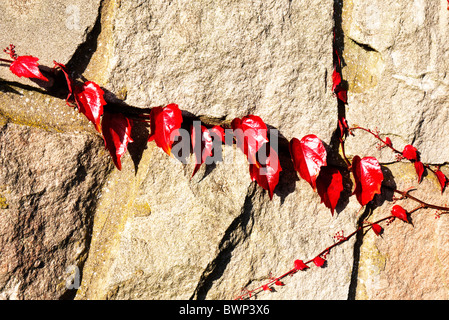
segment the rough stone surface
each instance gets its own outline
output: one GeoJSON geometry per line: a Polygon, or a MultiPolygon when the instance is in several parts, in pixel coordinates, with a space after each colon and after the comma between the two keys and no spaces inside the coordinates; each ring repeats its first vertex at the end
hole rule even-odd
{"type": "Polygon", "coordinates": [[[105,86],[113,92],[126,92],[126,103],[143,108],[172,103],[178,103],[180,108],[199,116],[230,120],[250,114],[257,114],[269,125],[279,129],[287,139],[312,133],[319,135],[327,142],[335,128],[336,101],[331,92],[332,51],[333,1],[310,0],[306,1],[170,1],[122,1],[115,11],[113,38],[114,42],[113,55],[110,67],[110,84],[105,86]]]}
{"type": "MultiPolygon", "coordinates": [[[[438,217],[436,209],[427,209],[418,211],[409,216],[411,223],[406,223],[397,219],[385,228],[381,236],[376,236],[371,232],[364,237],[360,252],[360,261],[358,267],[358,281],[356,299],[378,300],[383,299],[420,300],[438,299],[445,300],[449,298],[448,280],[447,276],[448,270],[449,254],[446,248],[449,243],[448,231],[449,225],[448,215],[444,214],[438,217]]],[[[416,186],[416,190],[410,192],[410,194],[428,203],[447,205],[447,194],[441,194],[439,185],[435,177],[430,174],[419,185],[413,165],[402,163],[388,166],[386,170],[388,178],[386,184],[401,190],[405,190],[411,186],[416,186]]],[[[374,221],[383,217],[389,216],[393,203],[388,202],[373,211],[370,221],[374,221]]],[[[409,211],[420,205],[416,202],[406,199],[395,202],[409,211]]],[[[448,167],[444,167],[443,172],[448,173],[448,167]]]]}
{"type": "MultiPolygon", "coordinates": [[[[445,1],[381,1],[350,0],[343,2],[342,26],[345,37],[343,59],[347,65],[343,70],[343,76],[349,83],[348,105],[346,115],[351,124],[356,124],[373,129],[377,128],[384,134],[390,136],[394,144],[401,150],[405,144],[413,143],[421,153],[424,162],[443,163],[449,160],[449,149],[440,147],[449,145],[448,101],[449,81],[447,77],[449,48],[448,29],[449,12],[445,1]]],[[[362,154],[367,148],[365,136],[361,134],[359,140],[348,146],[348,151],[354,154],[362,154]]],[[[383,160],[388,161],[393,158],[383,154],[383,160]]],[[[373,138],[371,147],[378,143],[373,138]]]]}
{"type": "MultiPolygon", "coordinates": [[[[60,0],[56,1],[30,0],[9,0],[0,2],[0,9],[1,14],[0,23],[3,31],[0,35],[0,45],[2,50],[12,43],[16,46],[17,55],[31,55],[39,58],[39,64],[49,67],[53,67],[53,60],[64,64],[68,63],[77,49],[87,38],[88,34],[94,26],[98,15],[100,0],[60,0]]],[[[41,85],[29,79],[15,77],[7,68],[1,67],[0,72],[0,79],[19,82],[33,86],[41,85]]],[[[1,57],[5,59],[9,57],[1,52],[1,57]]]]}
{"type": "MultiPolygon", "coordinates": [[[[295,258],[312,259],[318,247],[322,249],[333,243],[333,235],[340,230],[353,228],[357,217],[353,214],[343,214],[332,217],[329,210],[321,204],[318,197],[304,181],[298,181],[287,159],[283,159],[282,187],[278,189],[272,202],[266,192],[251,182],[245,157],[239,150],[229,147],[224,149],[224,161],[200,170],[194,178],[190,179],[193,167],[170,158],[158,148],[151,144],[144,152],[136,174],[135,165],[130,156],[124,159],[122,171],[114,173],[103,191],[94,225],[92,244],[84,272],[83,285],[77,294],[77,299],[232,299],[238,295],[242,287],[260,285],[270,272],[279,274],[291,269],[295,258]]],[[[347,299],[353,263],[351,242],[329,254],[328,267],[321,269],[316,268],[305,275],[285,280],[289,285],[264,299],[347,299]]],[[[356,212],[358,207],[352,201],[347,207],[356,212]]]]}
{"type": "Polygon", "coordinates": [[[8,123],[0,131],[0,196],[2,204],[0,208],[0,298],[5,299],[57,299],[74,293],[67,290],[66,282],[71,277],[75,267],[82,267],[88,249],[96,198],[110,166],[99,138],[91,135],[68,133],[51,133],[41,129],[8,123]]]}

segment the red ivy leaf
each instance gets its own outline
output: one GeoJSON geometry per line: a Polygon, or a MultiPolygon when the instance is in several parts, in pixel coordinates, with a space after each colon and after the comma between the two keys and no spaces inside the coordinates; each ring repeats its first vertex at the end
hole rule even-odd
{"type": "Polygon", "coordinates": [[[103,97],[104,96],[104,92],[99,85],[92,81],[88,81],[79,86],[75,86],[73,94],[78,107],[79,112],[82,113],[94,124],[97,131],[101,133],[101,125],[100,123],[103,112],[103,107],[106,103],[103,97]]]}
{"type": "Polygon", "coordinates": [[[278,280],[275,282],[275,285],[282,286],[286,285],[282,282],[283,281],[278,280]]]}
{"type": "Polygon", "coordinates": [[[309,268],[310,267],[306,265],[303,261],[304,260],[295,260],[294,262],[294,266],[295,270],[301,270],[301,271],[309,268]]]}
{"type": "Polygon", "coordinates": [[[267,133],[267,126],[259,116],[249,115],[242,118],[243,119],[236,118],[232,121],[231,126],[237,139],[237,145],[243,152],[246,156],[250,164],[257,164],[256,155],[257,151],[261,148],[263,144],[268,142],[267,133]]]}
{"type": "Polygon", "coordinates": [[[192,146],[196,161],[194,170],[192,176],[193,177],[196,173],[200,167],[206,160],[210,156],[212,155],[213,149],[213,137],[218,138],[222,141],[224,140],[224,129],[219,126],[214,126],[213,128],[209,129],[202,125],[200,127],[201,133],[197,132],[198,131],[196,127],[192,125],[191,130],[191,140],[192,146]],[[197,144],[197,140],[201,141],[199,147],[197,144]],[[200,133],[200,137],[196,136],[200,133]]]}
{"type": "Polygon", "coordinates": [[[341,74],[335,69],[334,70],[332,76],[333,85],[332,86],[332,91],[335,92],[337,87],[341,84],[342,80],[341,74]]]}
{"type": "Polygon", "coordinates": [[[404,157],[411,161],[417,161],[417,149],[411,145],[406,145],[404,148],[403,153],[402,153],[404,157]]]}
{"type": "Polygon", "coordinates": [[[266,291],[270,291],[270,292],[274,290],[266,284],[262,286],[263,290],[266,291]]]}
{"type": "Polygon", "coordinates": [[[394,205],[392,208],[391,212],[394,217],[396,217],[405,222],[409,222],[407,216],[407,212],[404,208],[399,205],[394,205]]]}
{"type": "Polygon", "coordinates": [[[441,190],[442,194],[444,190],[446,185],[447,185],[448,181],[447,177],[446,177],[440,169],[437,169],[435,172],[435,174],[437,177],[440,184],[441,190]]]}
{"type": "Polygon", "coordinates": [[[422,162],[420,161],[416,161],[412,164],[414,164],[415,169],[418,176],[418,182],[420,182],[422,181],[422,177],[424,172],[424,166],[422,162]]]}
{"type": "Polygon", "coordinates": [[[382,228],[379,224],[373,224],[371,225],[372,229],[377,236],[379,236],[382,232],[383,229],[382,228]]]}
{"type": "Polygon", "coordinates": [[[330,209],[333,216],[335,208],[340,198],[341,191],[343,191],[343,185],[342,176],[339,170],[335,168],[325,166],[320,168],[321,170],[316,181],[317,191],[321,199],[321,203],[324,203],[326,207],[330,209]]]}
{"type": "Polygon", "coordinates": [[[126,152],[128,143],[133,141],[130,135],[131,135],[132,120],[126,118],[123,114],[119,113],[111,113],[105,112],[102,118],[102,131],[106,149],[108,149],[116,167],[121,171],[121,156],[126,152]]]}
{"type": "Polygon", "coordinates": [[[45,81],[49,80],[44,76],[43,76],[38,67],[38,63],[36,62],[40,59],[32,56],[19,56],[10,64],[10,71],[18,77],[35,78],[45,81]]]}
{"type": "Polygon", "coordinates": [[[256,160],[256,164],[251,164],[250,162],[249,168],[250,174],[252,181],[256,181],[262,188],[269,191],[270,199],[272,199],[274,190],[279,181],[279,174],[282,170],[277,154],[274,149],[270,146],[270,152],[266,159],[265,163],[263,164],[256,160]]]}
{"type": "Polygon", "coordinates": [[[338,124],[340,131],[340,138],[342,138],[348,135],[349,133],[349,126],[347,120],[343,117],[339,117],[338,120],[338,124]]]}
{"type": "Polygon", "coordinates": [[[324,265],[326,261],[326,260],[322,258],[319,256],[318,256],[313,259],[313,263],[318,267],[320,267],[324,266],[324,265]]]}
{"type": "Polygon", "coordinates": [[[316,190],[316,180],[320,172],[321,167],[326,165],[327,152],[321,140],[315,135],[311,134],[303,137],[301,140],[294,138],[290,141],[290,152],[295,170],[299,172],[300,176],[309,183],[314,190],[316,190]]]}
{"type": "Polygon", "coordinates": [[[384,177],[379,163],[376,158],[372,157],[365,157],[362,159],[358,156],[353,157],[352,170],[355,182],[355,188],[354,192],[360,204],[363,206],[365,205],[373,199],[375,194],[381,194],[381,185],[384,177]]]}
{"type": "Polygon", "coordinates": [[[174,136],[179,128],[180,128],[183,121],[182,113],[177,104],[170,104],[165,107],[155,107],[151,109],[150,116],[150,122],[151,134],[148,141],[155,141],[158,147],[162,148],[168,155],[172,156],[171,149],[172,145],[174,141],[174,136]]]}
{"type": "Polygon", "coordinates": [[[335,50],[334,53],[334,68],[332,76],[332,80],[333,82],[332,86],[332,90],[337,96],[337,98],[346,104],[347,102],[347,91],[343,86],[341,72],[341,61],[337,50],[335,50]]]}

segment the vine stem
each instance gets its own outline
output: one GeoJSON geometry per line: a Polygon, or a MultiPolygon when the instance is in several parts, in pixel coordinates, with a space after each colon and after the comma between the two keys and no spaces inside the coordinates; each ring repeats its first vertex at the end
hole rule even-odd
{"type": "Polygon", "coordinates": [[[9,63],[15,62],[12,60],[0,58],[0,62],[4,62],[9,63]]]}
{"type": "Polygon", "coordinates": [[[409,194],[409,191],[403,191],[395,189],[396,188],[386,187],[388,188],[401,195],[402,195],[403,198],[407,198],[416,202],[420,204],[420,207],[418,208],[423,208],[423,209],[427,208],[434,209],[446,212],[449,212],[449,207],[434,205],[423,201],[409,194]]]}
{"type": "Polygon", "coordinates": [[[395,152],[402,155],[403,153],[395,148],[389,143],[388,143],[380,137],[378,133],[374,132],[370,129],[364,128],[359,126],[356,126],[349,128],[348,131],[351,132],[358,129],[361,130],[362,130],[372,135],[386,146],[393,150],[395,152]]]}
{"type": "MultiPolygon", "coordinates": [[[[325,249],[316,256],[317,257],[327,254],[333,248],[340,245],[345,242],[349,240],[359,232],[367,228],[372,228],[372,225],[381,223],[386,220],[394,219],[394,216],[390,215],[390,216],[385,217],[371,223],[366,223],[358,227],[357,229],[347,236],[343,237],[339,240],[330,246],[325,249]]],[[[280,276],[270,279],[270,281],[265,284],[258,287],[250,291],[245,292],[245,293],[238,296],[235,300],[241,300],[246,298],[250,298],[255,295],[267,289],[271,291],[269,288],[278,281],[290,275],[293,275],[300,270],[293,268],[280,276]]],[[[303,263],[306,265],[312,263],[314,259],[311,259],[303,263]]]]}
{"type": "MultiPolygon", "coordinates": [[[[357,234],[365,229],[370,228],[375,224],[379,224],[385,221],[392,221],[397,218],[393,215],[389,215],[378,220],[374,222],[364,222],[355,230],[347,236],[343,236],[337,241],[323,250],[314,258],[304,262],[305,265],[312,263],[316,257],[319,257],[328,254],[330,250],[340,245],[349,240],[357,234]]],[[[441,206],[436,205],[428,203],[420,199],[409,194],[410,190],[406,191],[402,191],[391,187],[385,186],[386,187],[401,195],[403,197],[400,199],[409,199],[418,203],[419,205],[413,209],[407,212],[411,214],[421,209],[435,209],[441,211],[445,213],[449,213],[449,207],[441,206]]],[[[235,300],[240,300],[250,298],[254,295],[266,290],[272,290],[271,286],[277,282],[290,275],[293,275],[300,270],[293,268],[280,276],[270,279],[270,281],[252,290],[246,292],[238,296],[235,300]]]]}

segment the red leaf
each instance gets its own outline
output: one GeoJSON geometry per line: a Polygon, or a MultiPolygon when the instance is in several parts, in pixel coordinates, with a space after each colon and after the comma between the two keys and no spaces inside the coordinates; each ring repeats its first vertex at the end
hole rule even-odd
{"type": "Polygon", "coordinates": [[[383,174],[379,163],[376,158],[372,157],[365,157],[361,160],[359,156],[354,156],[352,164],[352,170],[355,182],[355,188],[354,192],[360,204],[363,206],[365,205],[373,199],[375,194],[381,194],[381,186],[383,179],[383,174]]]}
{"type": "Polygon", "coordinates": [[[102,131],[106,149],[108,149],[116,167],[121,171],[121,156],[126,152],[128,143],[133,141],[130,135],[131,135],[132,120],[126,118],[123,114],[119,113],[111,113],[105,112],[102,118],[102,131]]]}
{"type": "Polygon", "coordinates": [[[338,85],[336,93],[338,99],[342,101],[342,102],[346,104],[347,102],[347,90],[342,89],[340,85],[339,87],[338,85]]]}
{"type": "Polygon", "coordinates": [[[422,177],[424,172],[424,166],[422,162],[420,161],[417,161],[413,162],[416,172],[418,176],[418,182],[420,182],[422,181],[422,177]]]}
{"type": "Polygon", "coordinates": [[[301,271],[309,268],[310,267],[306,265],[303,261],[304,260],[295,260],[294,263],[294,268],[297,270],[301,270],[301,271]]]}
{"type": "Polygon", "coordinates": [[[349,126],[347,120],[343,117],[339,117],[338,120],[338,124],[340,131],[340,138],[342,138],[348,135],[349,133],[349,126]]]}
{"type": "Polygon", "coordinates": [[[257,164],[256,155],[257,151],[261,148],[263,144],[268,142],[267,133],[267,129],[266,125],[260,117],[253,115],[249,115],[242,118],[243,119],[236,118],[232,121],[231,125],[237,140],[237,145],[243,152],[247,157],[248,161],[252,164],[257,164]]]}
{"type": "Polygon", "coordinates": [[[394,217],[396,217],[405,222],[409,222],[407,216],[407,212],[404,208],[399,205],[394,205],[392,208],[391,212],[394,217]]]}
{"type": "Polygon", "coordinates": [[[45,81],[49,81],[46,77],[42,75],[38,67],[38,63],[36,62],[40,59],[32,56],[19,56],[10,64],[10,71],[18,77],[35,78],[45,81]]]}
{"type": "Polygon", "coordinates": [[[282,286],[286,285],[282,282],[283,281],[278,280],[275,282],[275,285],[282,286]]]}
{"type": "Polygon", "coordinates": [[[321,267],[325,265],[323,264],[327,261],[319,256],[318,256],[313,259],[313,262],[317,267],[321,267]]]}
{"type": "Polygon", "coordinates": [[[385,143],[387,146],[392,147],[392,142],[390,138],[388,137],[386,137],[385,142],[385,143]]]}
{"type": "Polygon", "coordinates": [[[68,96],[67,96],[66,101],[68,104],[68,102],[71,97],[73,93],[73,89],[74,85],[73,81],[68,73],[66,66],[55,61],[53,61],[55,65],[55,68],[59,68],[64,74],[67,84],[69,92],[68,96]]]}
{"type": "Polygon", "coordinates": [[[373,231],[374,231],[375,234],[379,236],[381,233],[383,229],[382,228],[379,224],[372,224],[371,226],[373,231]]]}
{"type": "Polygon", "coordinates": [[[342,79],[341,74],[334,69],[332,76],[333,85],[332,86],[332,91],[335,92],[337,87],[341,84],[342,79]]]}
{"type": "Polygon", "coordinates": [[[446,185],[447,185],[448,181],[447,177],[446,177],[440,169],[437,169],[435,172],[436,175],[440,184],[442,194],[444,190],[446,185]]]}
{"type": "Polygon", "coordinates": [[[101,133],[101,127],[100,123],[103,112],[103,107],[106,103],[103,97],[104,96],[104,92],[99,85],[92,81],[88,81],[79,86],[75,86],[73,94],[78,107],[79,112],[82,113],[94,124],[97,131],[101,133]]]}
{"type": "Polygon", "coordinates": [[[266,284],[262,286],[263,290],[266,291],[270,291],[270,292],[274,290],[266,284]]]}
{"type": "Polygon", "coordinates": [[[251,164],[250,162],[249,168],[250,174],[252,181],[256,181],[262,188],[269,191],[270,199],[272,199],[274,190],[279,181],[279,174],[282,170],[281,166],[279,162],[278,156],[274,149],[270,146],[270,152],[263,164],[256,160],[256,164],[251,164]]]}
{"type": "Polygon", "coordinates": [[[402,155],[409,160],[413,161],[417,161],[417,149],[411,145],[406,145],[404,148],[402,155]]]}
{"type": "Polygon", "coordinates": [[[170,104],[163,108],[161,107],[155,107],[151,109],[150,116],[150,122],[151,134],[148,141],[155,140],[157,146],[163,149],[168,155],[172,156],[171,149],[172,145],[174,141],[174,137],[177,131],[181,127],[182,121],[183,123],[182,113],[177,104],[170,104]]]}
{"type": "Polygon", "coordinates": [[[193,150],[195,157],[195,167],[192,176],[193,177],[196,173],[200,167],[206,160],[210,156],[212,155],[213,149],[213,137],[218,138],[222,141],[224,140],[224,129],[219,126],[214,126],[213,128],[209,129],[202,125],[200,126],[201,130],[201,133],[198,133],[196,126],[192,125],[191,128],[191,141],[193,150]],[[197,144],[197,140],[200,140],[201,142],[199,146],[197,144]],[[198,138],[196,134],[201,134],[198,138]]]}
{"type": "Polygon", "coordinates": [[[342,176],[339,170],[335,168],[331,167],[323,166],[320,172],[316,181],[317,191],[321,199],[321,203],[324,203],[326,207],[330,209],[333,216],[333,214],[340,197],[341,192],[344,188],[343,185],[342,176]]]}
{"type": "Polygon", "coordinates": [[[322,166],[326,166],[326,162],[327,152],[321,140],[315,135],[311,134],[303,137],[301,140],[294,138],[290,141],[290,152],[295,170],[299,172],[300,176],[309,183],[314,190],[316,190],[316,180],[322,166]]]}

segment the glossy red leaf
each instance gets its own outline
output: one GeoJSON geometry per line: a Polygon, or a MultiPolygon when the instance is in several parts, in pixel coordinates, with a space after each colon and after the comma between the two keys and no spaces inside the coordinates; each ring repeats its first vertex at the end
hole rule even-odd
{"type": "Polygon", "coordinates": [[[304,260],[295,260],[294,263],[294,267],[296,270],[300,270],[301,271],[309,268],[310,267],[306,265],[303,261],[304,260]]]}
{"type": "Polygon", "coordinates": [[[270,146],[270,152],[266,159],[265,163],[260,163],[258,160],[256,164],[250,164],[249,167],[250,174],[252,181],[256,181],[262,188],[269,191],[270,199],[272,199],[274,190],[277,185],[279,181],[279,175],[282,170],[281,166],[279,162],[278,156],[274,149],[270,146]]]}
{"type": "Polygon", "coordinates": [[[32,56],[18,56],[10,65],[10,71],[18,77],[35,78],[45,81],[49,80],[44,76],[43,76],[38,67],[39,64],[36,62],[40,59],[32,56]]]}
{"type": "Polygon", "coordinates": [[[373,199],[375,194],[381,194],[381,185],[384,177],[379,163],[376,158],[372,157],[365,157],[361,159],[359,156],[354,156],[352,164],[352,170],[355,182],[355,188],[354,192],[360,204],[363,206],[365,205],[373,199]]]}
{"type": "Polygon", "coordinates": [[[256,155],[257,151],[266,143],[268,142],[267,133],[267,126],[259,116],[249,115],[242,118],[243,119],[236,118],[231,122],[231,126],[234,131],[237,141],[237,145],[243,152],[246,156],[250,164],[257,164],[256,155]]]}
{"type": "Polygon", "coordinates": [[[285,285],[282,281],[278,280],[275,282],[275,285],[280,286],[285,286],[285,285]]]}
{"type": "Polygon", "coordinates": [[[313,263],[318,267],[323,267],[326,261],[326,260],[319,256],[318,256],[313,259],[313,263]]]}
{"type": "Polygon", "coordinates": [[[266,284],[262,286],[262,289],[265,291],[270,291],[270,292],[274,290],[266,284]]]}
{"type": "Polygon", "coordinates": [[[394,205],[392,208],[391,212],[394,217],[396,217],[405,222],[410,222],[408,221],[407,212],[404,208],[399,205],[394,205]]]}
{"type": "Polygon", "coordinates": [[[335,69],[333,70],[332,79],[333,82],[332,87],[332,91],[335,92],[338,86],[341,84],[342,80],[341,74],[335,69]]]}
{"type": "Polygon", "coordinates": [[[443,192],[448,182],[448,180],[446,176],[444,174],[440,169],[437,169],[435,172],[435,174],[437,177],[440,184],[441,190],[441,192],[443,192]]]}
{"type": "Polygon", "coordinates": [[[150,116],[150,123],[151,133],[148,141],[155,141],[158,147],[162,148],[168,155],[172,156],[171,149],[174,141],[174,137],[181,126],[182,122],[183,122],[182,113],[177,104],[170,104],[165,107],[155,107],[151,109],[150,116]]]}
{"type": "Polygon", "coordinates": [[[382,227],[378,224],[372,224],[371,226],[373,231],[374,231],[375,234],[379,236],[382,232],[383,231],[382,227]]]}
{"type": "Polygon", "coordinates": [[[103,114],[103,106],[106,105],[106,101],[104,99],[104,92],[99,85],[92,81],[88,81],[79,86],[75,86],[73,94],[80,113],[82,113],[94,124],[97,131],[101,133],[101,117],[103,114]]]}
{"type": "Polygon", "coordinates": [[[290,141],[290,151],[294,167],[295,170],[299,172],[300,176],[309,183],[314,190],[316,190],[316,180],[320,172],[321,167],[327,165],[326,159],[327,153],[322,141],[315,135],[311,134],[303,137],[301,140],[294,138],[290,141]]]}
{"type": "Polygon", "coordinates": [[[69,91],[66,101],[68,103],[73,94],[74,83],[68,72],[68,71],[65,65],[62,64],[55,61],[53,61],[55,65],[55,68],[59,68],[63,73],[65,77],[67,85],[69,91]]]}
{"type": "Polygon", "coordinates": [[[417,161],[417,149],[411,145],[406,145],[404,148],[402,155],[409,160],[413,161],[417,161]]]}
{"type": "Polygon", "coordinates": [[[334,60],[336,60],[334,63],[334,68],[332,76],[332,90],[339,100],[346,104],[347,102],[347,91],[344,87],[342,82],[341,69],[341,61],[339,56],[338,51],[334,50],[334,60]]]}
{"type": "Polygon", "coordinates": [[[423,175],[424,171],[424,166],[422,162],[420,161],[415,161],[413,162],[415,169],[415,170],[418,176],[418,182],[421,182],[422,180],[423,175]]]}
{"type": "Polygon", "coordinates": [[[109,151],[115,165],[121,171],[121,156],[125,153],[127,149],[128,143],[133,142],[131,136],[132,120],[127,118],[121,113],[111,113],[105,112],[102,118],[102,132],[105,144],[106,149],[109,151]]]}
{"type": "Polygon", "coordinates": [[[342,176],[339,170],[333,167],[322,166],[320,172],[316,181],[317,191],[321,199],[321,203],[324,203],[326,207],[330,209],[333,216],[333,214],[335,209],[340,198],[341,192],[344,190],[342,176]]]}
{"type": "Polygon", "coordinates": [[[222,143],[224,139],[224,129],[219,126],[214,126],[213,128],[209,129],[202,125],[200,127],[201,132],[197,132],[197,127],[192,125],[191,130],[191,141],[194,154],[195,158],[195,165],[192,177],[194,176],[200,167],[206,160],[210,156],[212,155],[213,149],[213,137],[220,139],[222,143]],[[197,145],[197,141],[201,141],[200,145],[197,145]],[[198,134],[201,137],[197,137],[198,134]]]}

